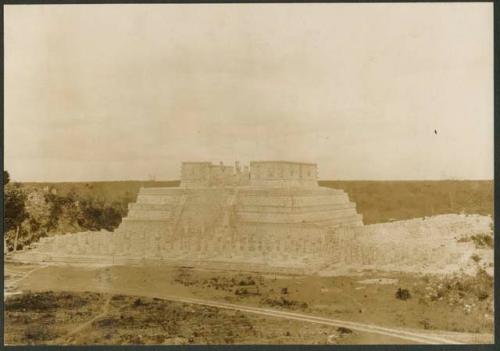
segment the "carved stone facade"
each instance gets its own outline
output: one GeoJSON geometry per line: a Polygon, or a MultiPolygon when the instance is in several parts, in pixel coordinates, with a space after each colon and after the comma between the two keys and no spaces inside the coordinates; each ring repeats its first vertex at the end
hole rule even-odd
{"type": "Polygon", "coordinates": [[[269,186],[274,187],[278,186],[285,187],[290,187],[317,186],[317,165],[310,163],[304,163],[284,161],[252,161],[250,164],[250,174],[251,184],[255,186],[269,186]]]}
{"type": "Polygon", "coordinates": [[[183,162],[181,168],[181,187],[185,188],[208,187],[218,187],[229,186],[248,185],[250,177],[248,167],[241,168],[237,161],[234,166],[223,165],[222,161],[219,165],[215,165],[209,162],[183,162]]]}
{"type": "Polygon", "coordinates": [[[312,163],[308,163],[284,161],[250,161],[250,167],[246,166],[242,169],[239,162],[235,162],[235,167],[222,164],[216,165],[209,162],[183,162],[181,168],[181,187],[187,188],[204,187],[239,186],[250,185],[260,187],[317,187],[317,165],[312,163]]]}
{"type": "Polygon", "coordinates": [[[193,226],[180,222],[176,231],[169,220],[161,219],[155,221],[142,218],[130,219],[115,232],[87,232],[44,238],[31,251],[17,253],[17,260],[74,263],[95,263],[124,264],[144,262],[159,263],[163,262],[176,265],[193,265],[211,268],[263,271],[309,273],[325,267],[376,267],[381,270],[397,271],[402,264],[407,271],[421,272],[425,267],[434,266],[433,270],[446,272],[460,267],[460,263],[469,260],[475,244],[470,240],[457,240],[457,238],[466,238],[479,234],[492,233],[492,221],[490,216],[448,214],[439,216],[363,226],[342,226],[326,228],[310,223],[291,224],[285,223],[234,222],[223,217],[215,227],[205,226],[206,219],[193,226]]]}

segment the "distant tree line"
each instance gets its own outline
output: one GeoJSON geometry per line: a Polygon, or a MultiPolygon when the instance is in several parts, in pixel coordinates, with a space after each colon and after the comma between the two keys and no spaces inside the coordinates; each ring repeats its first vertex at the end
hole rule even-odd
{"type": "Polygon", "coordinates": [[[461,180],[443,180],[441,181],[320,181],[318,185],[332,188],[345,190],[348,194],[351,201],[355,202],[357,211],[363,215],[364,224],[378,223],[451,213],[456,213],[488,215],[493,216],[493,181],[461,180]]]}

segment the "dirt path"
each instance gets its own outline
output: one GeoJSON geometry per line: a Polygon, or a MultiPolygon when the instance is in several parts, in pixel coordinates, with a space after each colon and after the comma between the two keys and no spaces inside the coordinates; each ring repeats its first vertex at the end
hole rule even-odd
{"type": "Polygon", "coordinates": [[[20,294],[21,292],[17,290],[17,284],[25,279],[35,272],[42,269],[46,268],[48,266],[42,265],[32,269],[25,273],[17,271],[10,270],[8,269],[4,269],[4,273],[8,273],[13,278],[4,280],[4,301],[8,296],[13,295],[20,294]]]}
{"type": "Polygon", "coordinates": [[[72,336],[80,332],[90,326],[93,322],[102,318],[108,314],[110,302],[112,298],[111,294],[106,300],[102,308],[102,309],[101,313],[89,320],[81,324],[80,325],[73,329],[63,336],[56,340],[55,344],[67,344],[67,340],[72,336]]]}
{"type": "Polygon", "coordinates": [[[439,337],[391,328],[387,328],[374,325],[314,316],[310,315],[263,308],[253,307],[205,300],[192,298],[187,298],[175,296],[158,296],[160,298],[178,302],[197,304],[225,309],[236,310],[249,313],[300,321],[320,324],[338,327],[345,327],[354,330],[388,336],[425,344],[461,344],[460,342],[439,337]]]}
{"type": "MultiPolygon", "coordinates": [[[[286,311],[228,303],[182,296],[164,293],[160,290],[145,292],[130,285],[123,285],[119,287],[106,285],[102,286],[90,284],[80,287],[78,285],[74,287],[68,281],[63,288],[70,291],[74,289],[78,291],[83,288],[87,291],[92,291],[109,294],[123,294],[133,296],[141,296],[154,297],[167,300],[185,303],[202,305],[231,310],[237,310],[242,312],[287,319],[338,327],[343,327],[362,332],[377,334],[423,344],[461,344],[459,341],[446,338],[446,335],[432,335],[415,331],[393,328],[382,327],[374,324],[361,323],[342,320],[286,311]]],[[[103,308],[103,312],[89,321],[81,325],[64,337],[69,337],[75,333],[83,329],[97,319],[102,317],[107,311],[109,300],[103,308]]],[[[44,278],[39,288],[61,290],[60,281],[55,280],[52,283],[44,278]]],[[[39,267],[30,271],[21,279],[25,279],[29,275],[36,271],[46,267],[39,267]]]]}
{"type": "Polygon", "coordinates": [[[23,274],[19,272],[10,271],[7,269],[6,271],[11,274],[19,276],[20,275],[21,277],[17,279],[10,281],[11,284],[16,284],[25,279],[30,275],[33,273],[46,267],[48,267],[44,265],[41,265],[23,274]]]}

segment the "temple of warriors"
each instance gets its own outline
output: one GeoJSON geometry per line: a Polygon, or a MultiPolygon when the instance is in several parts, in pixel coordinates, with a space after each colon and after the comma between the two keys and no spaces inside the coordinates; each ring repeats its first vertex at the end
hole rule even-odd
{"type": "Polygon", "coordinates": [[[217,165],[206,162],[184,162],[181,167],[181,182],[179,187],[156,187],[141,188],[135,203],[129,203],[128,214],[114,232],[83,232],[43,238],[30,249],[14,254],[12,259],[25,262],[36,262],[80,264],[163,264],[266,272],[313,273],[332,266],[375,266],[379,269],[398,270],[404,265],[419,272],[420,264],[446,270],[469,258],[473,249],[456,238],[491,232],[491,217],[452,214],[387,223],[363,225],[362,218],[344,191],[317,186],[317,164],[282,161],[253,161],[248,167],[217,165]]]}
{"type": "Polygon", "coordinates": [[[237,161],[233,167],[222,164],[215,165],[208,162],[183,162],[181,168],[181,182],[179,187],[141,188],[135,203],[129,203],[128,215],[114,232],[86,232],[43,238],[29,254],[42,260],[111,261],[116,263],[141,260],[225,262],[236,264],[299,266],[309,265],[329,255],[332,249],[328,239],[330,229],[345,227],[362,226],[362,217],[357,213],[355,204],[350,201],[345,191],[317,186],[317,164],[282,161],[252,161],[249,166],[241,167],[237,161]]]}

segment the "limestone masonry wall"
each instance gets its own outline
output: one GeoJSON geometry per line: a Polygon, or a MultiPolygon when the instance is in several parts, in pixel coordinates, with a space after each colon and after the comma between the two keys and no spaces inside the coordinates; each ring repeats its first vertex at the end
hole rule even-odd
{"type": "Polygon", "coordinates": [[[490,216],[449,214],[431,217],[369,225],[350,229],[340,228],[329,231],[329,242],[334,247],[333,262],[343,265],[365,265],[377,267],[377,269],[400,270],[406,265],[405,269],[424,272],[426,267],[432,266],[434,271],[456,270],[468,261],[475,247],[472,242],[459,239],[479,234],[492,235],[492,220],[490,216]]]}

